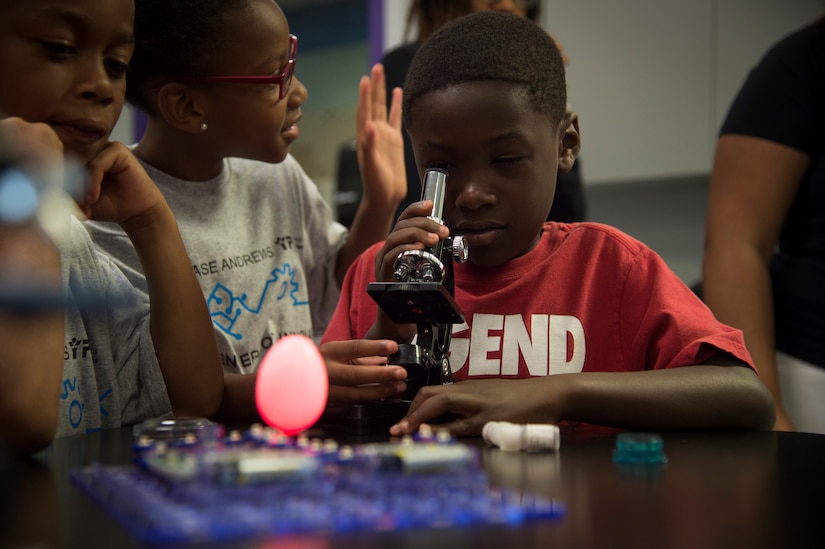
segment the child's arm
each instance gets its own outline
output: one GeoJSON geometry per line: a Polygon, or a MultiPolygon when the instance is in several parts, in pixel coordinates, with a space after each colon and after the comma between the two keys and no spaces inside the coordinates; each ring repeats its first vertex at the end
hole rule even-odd
{"type": "Polygon", "coordinates": [[[423,387],[413,401],[406,417],[390,429],[392,436],[415,432],[420,425],[446,413],[454,414],[459,418],[443,426],[458,436],[479,435],[486,421],[508,421],[516,423],[558,423],[564,420],[635,430],[771,429],[774,422],[774,404],[769,391],[753,371],[719,356],[715,363],[658,370],[631,372],[594,372],[555,375],[518,380],[467,380],[451,385],[423,387]]]}
{"type": "Polygon", "coordinates": [[[336,269],[336,278],[340,287],[347,269],[359,254],[371,245],[385,238],[391,228],[396,209],[406,194],[407,186],[404,159],[404,146],[401,130],[401,88],[395,88],[389,113],[387,113],[385,78],[383,66],[378,64],[373,67],[370,77],[364,76],[361,80],[359,90],[359,102],[357,114],[357,154],[363,182],[363,195],[351,227],[346,243],[339,253],[336,269]]]}
{"type": "MultiPolygon", "coordinates": [[[[53,306],[39,310],[29,310],[24,302],[21,310],[0,302],[0,371],[5,389],[0,400],[0,445],[11,451],[25,455],[38,451],[50,444],[55,435],[58,422],[60,381],[63,368],[64,310],[53,306]]],[[[34,220],[22,225],[5,225],[0,220],[0,293],[20,297],[21,285],[29,287],[24,293],[37,292],[41,298],[45,294],[62,296],[60,258],[57,249],[34,220]]]]}
{"type": "Polygon", "coordinates": [[[742,330],[749,351],[764,383],[770,388],[776,401],[778,430],[794,430],[793,424],[784,409],[776,360],[776,355],[771,262],[784,224],[805,173],[810,167],[810,156],[802,151],[761,138],[742,135],[722,135],[718,140],[710,183],[703,264],[703,299],[719,320],[742,330]]]}
{"type": "MultiPolygon", "coordinates": [[[[22,222],[13,218],[20,213],[16,206],[10,211],[0,211],[0,350],[0,375],[6,388],[0,401],[0,445],[6,450],[24,455],[38,451],[49,445],[54,437],[58,422],[60,381],[63,368],[64,312],[58,305],[63,292],[59,251],[33,216],[22,222]],[[55,297],[49,303],[48,296],[55,297]]],[[[47,124],[30,124],[18,118],[0,119],[0,152],[2,160],[27,171],[46,168],[61,169],[63,155],[62,142],[47,124]]],[[[0,204],[0,210],[11,204],[0,204]]]]}
{"type": "MultiPolygon", "coordinates": [[[[397,351],[397,345],[394,341],[348,340],[324,343],[319,347],[326,364],[329,378],[328,410],[337,408],[335,406],[378,400],[399,395],[405,390],[406,372],[403,367],[386,365],[386,356],[397,351]]],[[[255,387],[258,376],[226,373],[225,378],[224,393],[217,419],[224,420],[236,419],[251,420],[259,419],[255,399],[255,387]]]]}
{"type": "Polygon", "coordinates": [[[162,195],[130,151],[121,143],[110,143],[89,162],[90,192],[81,207],[91,219],[118,222],[130,238],[139,256],[147,281],[151,310],[150,327],[156,353],[175,415],[210,416],[218,409],[223,389],[223,376],[212,323],[200,288],[196,279],[172,212],[162,195]]]}

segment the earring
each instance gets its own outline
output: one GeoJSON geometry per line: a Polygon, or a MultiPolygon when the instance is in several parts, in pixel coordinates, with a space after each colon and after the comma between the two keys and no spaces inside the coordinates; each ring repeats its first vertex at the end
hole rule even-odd
{"type": "Polygon", "coordinates": [[[208,128],[208,126],[206,122],[202,122],[200,126],[200,128],[202,131],[206,131],[208,128]]]}

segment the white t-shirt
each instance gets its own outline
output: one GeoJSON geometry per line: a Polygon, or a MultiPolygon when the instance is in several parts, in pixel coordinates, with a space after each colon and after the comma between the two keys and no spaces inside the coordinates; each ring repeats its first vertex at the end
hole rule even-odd
{"type": "MultiPolygon", "coordinates": [[[[338,300],[339,292],[334,276],[337,256],[347,237],[347,228],[334,221],[332,211],[297,161],[289,154],[283,162],[276,164],[233,158],[225,159],[222,173],[211,180],[195,182],[176,179],[148,165],[143,165],[164,195],[176,217],[185,246],[206,300],[215,328],[224,369],[230,372],[253,373],[268,347],[283,336],[295,333],[320,338],[338,300]]],[[[111,255],[136,287],[146,291],[145,279],[131,242],[119,226],[111,223],[87,222],[86,226],[98,246],[111,255]]]]}

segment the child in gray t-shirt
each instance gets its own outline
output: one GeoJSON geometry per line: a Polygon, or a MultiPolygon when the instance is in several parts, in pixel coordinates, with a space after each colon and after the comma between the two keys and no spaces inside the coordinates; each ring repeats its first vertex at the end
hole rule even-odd
{"type": "Polygon", "coordinates": [[[0,355],[0,373],[4,380],[4,395],[0,402],[0,443],[20,453],[34,452],[48,445],[53,438],[132,423],[166,414],[207,416],[214,413],[222,400],[223,382],[212,326],[170,207],[130,151],[124,145],[107,141],[124,102],[126,69],[134,49],[133,4],[130,0],[75,1],[31,0],[24,3],[0,1],[0,113],[11,117],[0,119],[4,158],[37,181],[39,168],[64,159],[86,165],[87,187],[76,199],[84,217],[118,223],[135,245],[148,280],[148,297],[136,292],[112,262],[97,252],[82,225],[64,209],[47,215],[59,228],[52,247],[30,212],[14,208],[0,222],[0,282],[3,295],[14,295],[21,287],[33,286],[37,293],[13,306],[5,301],[0,309],[0,348],[14,350],[0,355]],[[59,299],[43,299],[45,290],[59,299]]]}

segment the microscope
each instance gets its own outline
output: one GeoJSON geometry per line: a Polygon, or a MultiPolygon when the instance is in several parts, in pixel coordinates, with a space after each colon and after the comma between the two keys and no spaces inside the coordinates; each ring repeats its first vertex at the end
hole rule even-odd
{"type": "MultiPolygon", "coordinates": [[[[453,324],[464,322],[464,315],[454,299],[453,261],[462,263],[467,261],[468,252],[464,236],[452,236],[430,248],[401,252],[394,262],[394,282],[373,282],[368,285],[367,292],[382,310],[396,323],[416,324],[417,334],[413,344],[400,344],[397,352],[389,357],[388,363],[403,366],[407,372],[407,388],[399,400],[388,400],[355,405],[348,419],[348,429],[352,434],[384,433],[392,425],[403,418],[415,394],[424,386],[431,385],[451,384],[453,379],[448,355],[453,324]]],[[[432,200],[433,208],[429,218],[443,225],[443,211],[447,174],[444,170],[435,168],[426,170],[422,192],[422,200],[432,200]]]]}

